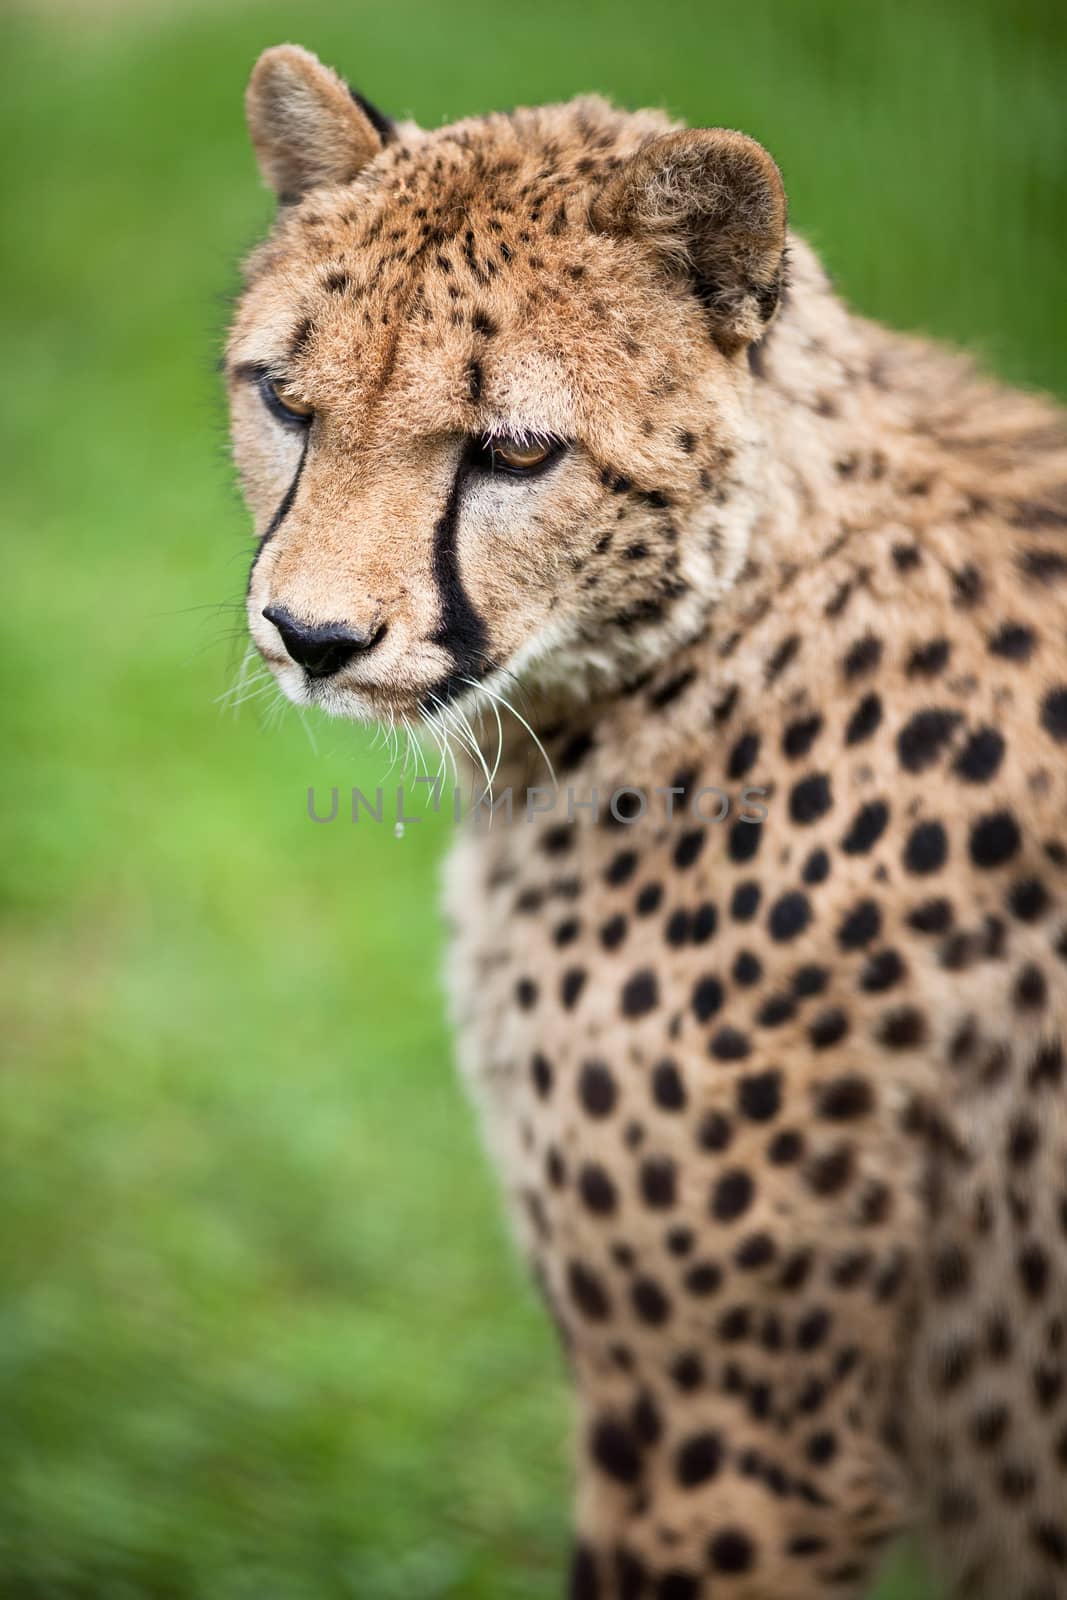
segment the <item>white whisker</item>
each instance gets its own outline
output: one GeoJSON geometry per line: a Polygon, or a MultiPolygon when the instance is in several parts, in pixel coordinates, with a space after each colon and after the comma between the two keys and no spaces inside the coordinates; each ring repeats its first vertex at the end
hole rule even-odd
{"type": "Polygon", "coordinates": [[[469,684],[474,690],[482,692],[509,712],[527,732],[543,759],[551,777],[554,787],[558,790],[558,780],[551,761],[541,741],[529,723],[504,696],[499,696],[483,683],[479,684],[474,679],[466,678],[463,681],[469,684]]]}

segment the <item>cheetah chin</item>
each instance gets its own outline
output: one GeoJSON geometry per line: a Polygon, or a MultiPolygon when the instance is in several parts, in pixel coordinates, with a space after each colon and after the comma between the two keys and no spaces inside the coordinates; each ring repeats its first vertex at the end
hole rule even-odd
{"type": "Polygon", "coordinates": [[[246,110],[261,169],[280,202],[268,240],[252,253],[226,356],[235,458],[259,536],[247,592],[250,635],[288,697],[339,714],[386,718],[465,742],[518,793],[554,774],[583,795],[754,784],[767,792],[765,820],[707,826],[684,804],[643,817],[582,805],[487,830],[459,829],[449,862],[450,981],[461,1055],[525,1252],[569,1354],[578,1414],[572,1600],[840,1600],[865,1593],[885,1545],[903,1526],[921,1524],[954,1592],[1000,1600],[1067,1597],[1067,1150],[1063,1050],[1067,1013],[1067,428],[1052,404],[982,380],[962,358],[863,321],[838,300],[811,250],[787,230],[783,184],[772,157],[740,132],[689,128],[590,98],[427,130],[388,119],[304,51],[283,45],[255,65],[246,110]]]}

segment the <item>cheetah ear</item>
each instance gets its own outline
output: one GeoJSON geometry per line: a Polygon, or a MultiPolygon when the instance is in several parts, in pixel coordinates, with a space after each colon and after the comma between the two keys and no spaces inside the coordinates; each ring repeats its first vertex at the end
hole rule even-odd
{"type": "Polygon", "coordinates": [[[261,172],[283,203],[294,202],[315,185],[349,183],[394,134],[392,124],[311,53],[295,45],[282,45],[266,50],[255,64],[246,93],[246,116],[261,172]]]}
{"type": "Polygon", "coordinates": [[[668,133],[649,142],[611,179],[593,207],[593,223],[602,231],[648,239],[672,271],[690,274],[710,318],[716,342],[729,354],[759,338],[773,315],[781,293],[786,233],[786,201],[780,173],[773,159],[759,143],[740,133],[719,129],[696,129],[668,133]]]}

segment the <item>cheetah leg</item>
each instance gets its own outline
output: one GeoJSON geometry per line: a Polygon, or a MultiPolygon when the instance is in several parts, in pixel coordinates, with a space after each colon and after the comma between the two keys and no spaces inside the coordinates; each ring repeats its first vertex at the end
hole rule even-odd
{"type": "Polygon", "coordinates": [[[909,1447],[929,1518],[932,1545],[954,1594],[979,1600],[1067,1600],[1067,1121],[1062,1104],[1062,1049],[1048,1040],[1019,1049],[979,1055],[964,1067],[950,1135],[940,1139],[927,1184],[930,1212],[925,1279],[911,1381],[909,1447]]]}
{"type": "Polygon", "coordinates": [[[834,1434],[827,1425],[783,1427],[781,1417],[752,1418],[752,1391],[735,1397],[679,1398],[624,1379],[603,1383],[581,1397],[581,1454],[576,1512],[577,1535],[569,1582],[570,1600],[803,1600],[845,1600],[865,1594],[885,1543],[900,1529],[905,1502],[899,1465],[883,1444],[856,1425],[856,1410],[870,1386],[859,1367],[840,1383],[829,1409],[841,1417],[843,1430],[830,1460],[814,1471],[808,1454],[824,1455],[834,1434]]]}

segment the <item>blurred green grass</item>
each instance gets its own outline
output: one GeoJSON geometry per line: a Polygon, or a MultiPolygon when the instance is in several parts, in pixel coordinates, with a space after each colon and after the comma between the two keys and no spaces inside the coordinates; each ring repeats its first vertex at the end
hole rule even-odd
{"type": "MultiPolygon", "coordinates": [[[[0,1072],[0,1590],[7,1600],[342,1600],[537,1600],[557,1594],[566,1538],[566,1403],[556,1347],[509,1248],[469,1110],[453,1077],[439,994],[435,870],[444,831],[429,819],[396,841],[387,830],[307,822],[306,788],[377,784],[389,762],[358,730],[271,720],[256,701],[235,718],[216,705],[237,664],[249,530],[230,483],[214,361],[238,258],[269,218],[240,120],[243,82],[261,47],[294,36],[336,65],[382,106],[429,121],[592,89],[755,133],[780,157],[794,213],[855,303],[875,316],[966,342],[1009,377],[1066,392],[1065,13],[1051,3],[842,5],[833,0],[765,0],[742,7],[671,0],[496,8],[480,3],[95,7],[6,15],[0,101],[4,234],[0,294],[6,369],[0,400],[6,461],[0,517],[3,545],[3,1066],[0,1072]]],[[[928,1590],[906,1559],[885,1578],[880,1600],[919,1600],[928,1590]]]]}

